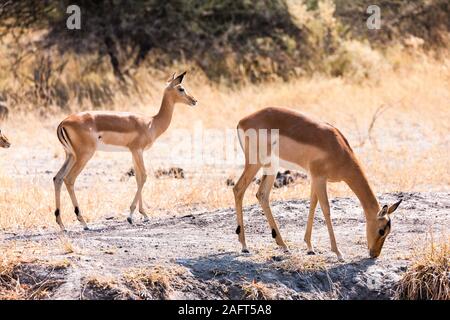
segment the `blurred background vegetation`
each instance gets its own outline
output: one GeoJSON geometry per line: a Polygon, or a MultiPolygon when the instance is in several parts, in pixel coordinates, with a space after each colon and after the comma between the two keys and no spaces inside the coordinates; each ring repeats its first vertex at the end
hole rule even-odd
{"type": "Polygon", "coordinates": [[[384,68],[395,68],[396,60],[386,58],[395,50],[425,50],[436,56],[448,53],[450,22],[450,2],[446,0],[419,0],[411,1],[389,0],[256,0],[153,0],[131,1],[121,0],[79,1],[57,0],[0,0],[0,100],[5,100],[11,109],[33,110],[102,108],[115,102],[118,97],[144,97],[152,90],[153,82],[174,71],[188,70],[206,81],[230,87],[239,87],[246,84],[273,81],[287,81],[294,77],[306,77],[319,74],[329,77],[344,77],[352,81],[377,80],[378,72],[384,68]],[[381,30],[368,30],[366,7],[374,2],[381,7],[382,21],[381,30]],[[76,3],[81,9],[81,30],[66,29],[67,7],[76,3]]]}

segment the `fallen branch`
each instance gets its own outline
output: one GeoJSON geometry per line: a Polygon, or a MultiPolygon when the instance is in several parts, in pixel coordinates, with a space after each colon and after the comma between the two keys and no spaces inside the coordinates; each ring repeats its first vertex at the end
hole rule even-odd
{"type": "Polygon", "coordinates": [[[372,131],[375,125],[377,119],[386,111],[392,107],[392,105],[387,105],[383,104],[377,108],[372,116],[371,121],[368,128],[366,137],[362,139],[360,139],[360,143],[355,147],[363,147],[365,144],[368,139],[377,149],[378,147],[376,141],[372,136],[372,131]]]}

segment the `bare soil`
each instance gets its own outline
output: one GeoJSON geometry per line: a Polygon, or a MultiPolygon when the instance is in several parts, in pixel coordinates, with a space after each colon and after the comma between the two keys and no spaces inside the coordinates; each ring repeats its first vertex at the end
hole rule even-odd
{"type": "MultiPolygon", "coordinates": [[[[3,233],[0,237],[0,244],[26,248],[38,245],[47,248],[39,251],[39,261],[68,260],[67,267],[53,268],[50,272],[36,261],[25,266],[28,274],[42,273],[50,279],[56,279],[49,288],[46,298],[55,299],[228,299],[252,298],[248,288],[264,287],[262,297],[274,299],[392,299],[396,283],[408,267],[411,254],[426,242],[431,235],[447,234],[450,220],[450,193],[399,193],[384,194],[380,197],[381,203],[391,203],[400,198],[404,201],[393,217],[392,230],[378,259],[368,259],[365,237],[365,220],[360,206],[355,198],[337,198],[332,200],[332,216],[338,243],[346,262],[339,262],[330,250],[327,230],[320,208],[316,213],[313,234],[316,255],[307,255],[303,240],[309,202],[303,199],[273,202],[272,207],[283,236],[292,251],[287,255],[276,247],[260,207],[256,205],[245,208],[246,233],[250,254],[242,254],[235,230],[236,226],[234,208],[226,208],[210,212],[202,211],[195,208],[186,209],[186,214],[182,216],[169,213],[152,218],[146,224],[138,219],[132,226],[121,217],[110,216],[103,221],[90,224],[91,231],[81,231],[81,226],[72,226],[64,236],[60,232],[32,230],[18,233],[3,233]],[[164,271],[167,280],[148,282],[139,291],[126,275],[137,267],[150,274],[156,270],[164,271]],[[73,245],[73,252],[63,250],[61,243],[68,241],[73,245]]],[[[41,274],[39,282],[45,280],[41,274]]]]}

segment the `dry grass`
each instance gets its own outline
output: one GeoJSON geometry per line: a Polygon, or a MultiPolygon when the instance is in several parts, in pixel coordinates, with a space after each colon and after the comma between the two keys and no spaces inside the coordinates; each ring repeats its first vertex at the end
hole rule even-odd
{"type": "Polygon", "coordinates": [[[282,270],[289,272],[294,273],[312,272],[320,270],[326,270],[327,267],[326,258],[322,256],[317,255],[313,256],[294,255],[282,261],[275,263],[275,267],[282,270]]]}
{"type": "Polygon", "coordinates": [[[426,250],[416,253],[412,264],[405,273],[399,283],[397,288],[396,295],[396,299],[419,300],[450,300],[450,270],[449,266],[450,260],[450,238],[437,243],[431,242],[426,250]]]}
{"type": "Polygon", "coordinates": [[[64,254],[71,254],[76,252],[76,250],[72,243],[68,238],[64,237],[60,237],[61,246],[63,250],[64,254]]]}
{"type": "Polygon", "coordinates": [[[25,289],[21,287],[18,281],[15,276],[15,271],[22,263],[21,257],[15,254],[10,250],[5,250],[0,257],[0,299],[5,300],[20,299],[25,297],[25,289]]]}
{"type": "MultiPolygon", "coordinates": [[[[449,164],[450,100],[450,59],[437,61],[423,54],[411,55],[402,51],[393,51],[386,56],[393,67],[383,71],[380,80],[357,83],[341,78],[316,77],[299,79],[288,82],[275,82],[258,85],[247,85],[238,91],[208,83],[203,77],[186,77],[186,86],[201,104],[195,109],[180,105],[176,108],[171,128],[146,154],[147,171],[174,166],[168,155],[172,148],[180,144],[173,138],[177,129],[185,129],[187,133],[193,133],[198,122],[204,128],[233,129],[240,118],[249,113],[267,106],[283,106],[295,109],[336,125],[348,138],[354,148],[365,168],[376,193],[399,191],[447,191],[450,184],[449,164]],[[381,106],[386,106],[387,110],[374,121],[374,115],[381,106]],[[364,141],[370,132],[371,140],[364,141]]],[[[63,151],[55,135],[55,128],[65,113],[42,119],[34,114],[13,114],[11,119],[2,125],[2,131],[13,142],[10,149],[0,150],[0,230],[40,228],[56,228],[54,217],[54,194],[52,178],[63,162],[63,151]]],[[[221,167],[190,164],[183,166],[187,179],[152,179],[152,173],[144,189],[144,198],[149,205],[149,214],[184,213],[193,208],[206,210],[234,206],[232,189],[226,185],[226,178],[237,179],[241,172],[241,162],[221,167]]],[[[83,215],[89,223],[111,215],[123,219],[135,193],[134,177],[122,182],[120,180],[131,165],[130,154],[98,153],[89,163],[77,181],[76,190],[83,215]]],[[[160,102],[164,80],[158,78],[152,82],[154,93],[144,102],[139,100],[117,101],[110,109],[135,111],[151,114],[155,113],[160,102]]],[[[308,180],[290,186],[274,190],[271,199],[278,200],[309,197],[308,180]]],[[[67,193],[63,186],[62,209],[63,220],[67,226],[78,225],[67,193]]],[[[353,195],[346,186],[342,183],[329,185],[330,197],[353,195]]],[[[246,204],[256,203],[257,184],[252,184],[247,193],[246,204]]],[[[216,149],[216,141],[206,141],[206,145],[216,149]]]]}
{"type": "Polygon", "coordinates": [[[134,293],[141,299],[152,299],[165,300],[170,298],[170,293],[172,289],[172,282],[176,280],[174,279],[186,272],[182,267],[155,266],[150,268],[133,269],[125,272],[123,277],[126,284],[131,290],[134,293]]]}
{"type": "Polygon", "coordinates": [[[267,287],[264,283],[258,282],[255,280],[251,281],[253,282],[245,282],[242,286],[243,294],[242,298],[248,300],[273,300],[275,297],[275,292],[271,289],[267,287]]]}
{"type": "Polygon", "coordinates": [[[103,276],[95,275],[97,276],[91,276],[87,278],[83,289],[81,293],[81,299],[90,299],[92,295],[93,300],[94,299],[110,300],[115,299],[125,299],[129,296],[129,292],[124,289],[120,285],[117,280],[111,277],[103,276]]]}
{"type": "Polygon", "coordinates": [[[92,275],[86,278],[84,287],[81,294],[81,299],[170,299],[173,284],[179,276],[185,274],[185,269],[178,266],[166,266],[160,265],[147,268],[135,268],[125,271],[120,277],[100,275],[92,275]]]}
{"type": "Polygon", "coordinates": [[[52,277],[52,272],[63,270],[69,267],[71,263],[67,260],[43,261],[38,262],[36,259],[31,259],[23,255],[12,249],[3,248],[0,258],[0,300],[29,300],[49,298],[53,289],[59,285],[61,281],[52,277]],[[41,272],[34,275],[30,270],[39,269],[41,272]],[[29,271],[27,267],[31,268],[29,271]]]}

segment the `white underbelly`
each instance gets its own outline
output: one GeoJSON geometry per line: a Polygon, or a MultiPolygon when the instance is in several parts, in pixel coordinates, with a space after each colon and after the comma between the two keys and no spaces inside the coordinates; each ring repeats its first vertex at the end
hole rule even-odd
{"type": "Polygon", "coordinates": [[[267,166],[263,166],[263,170],[264,174],[271,175],[276,174],[280,169],[284,169],[309,173],[309,168],[300,165],[296,163],[285,160],[278,157],[274,155],[270,156],[270,161],[267,161],[268,165],[267,166]]]}
{"type": "Polygon", "coordinates": [[[309,168],[305,167],[302,166],[296,163],[288,161],[281,159],[279,159],[279,167],[285,169],[296,171],[302,171],[309,172],[309,168]]]}
{"type": "Polygon", "coordinates": [[[96,150],[98,151],[113,152],[130,152],[129,148],[122,146],[114,145],[110,144],[106,144],[100,140],[97,142],[97,146],[96,150]]]}

